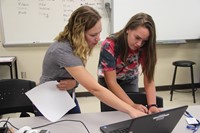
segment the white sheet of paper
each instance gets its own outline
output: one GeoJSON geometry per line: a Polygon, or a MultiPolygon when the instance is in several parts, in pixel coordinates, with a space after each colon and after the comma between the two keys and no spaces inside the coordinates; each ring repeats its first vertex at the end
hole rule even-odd
{"type": "Polygon", "coordinates": [[[50,81],[43,84],[37,86],[30,90],[31,91],[26,92],[26,94],[33,103],[42,114],[49,120],[53,122],[57,121],[58,120],[62,117],[71,109],[76,106],[75,102],[74,101],[67,91],[63,91],[59,90],[55,85],[59,83],[56,81],[50,81]]]}

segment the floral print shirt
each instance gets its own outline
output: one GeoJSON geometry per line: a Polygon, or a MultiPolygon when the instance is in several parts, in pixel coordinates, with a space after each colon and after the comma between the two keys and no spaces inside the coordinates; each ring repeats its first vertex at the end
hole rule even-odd
{"type": "Polygon", "coordinates": [[[127,60],[128,64],[126,65],[120,58],[120,54],[116,56],[114,51],[115,47],[114,49],[115,44],[113,40],[109,39],[106,39],[102,44],[101,50],[100,53],[98,68],[98,77],[104,77],[104,71],[111,71],[116,70],[117,78],[119,80],[125,80],[134,79],[139,73],[139,68],[138,70],[140,63],[143,67],[144,57],[143,51],[142,49],[134,50],[130,50],[129,48],[129,52],[127,60]]]}

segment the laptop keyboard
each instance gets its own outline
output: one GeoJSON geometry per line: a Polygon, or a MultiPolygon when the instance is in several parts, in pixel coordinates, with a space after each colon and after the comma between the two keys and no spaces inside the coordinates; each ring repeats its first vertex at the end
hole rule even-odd
{"type": "Polygon", "coordinates": [[[128,133],[128,128],[120,128],[116,129],[110,132],[111,133],[128,133]]]}
{"type": "Polygon", "coordinates": [[[103,133],[129,133],[130,132],[129,129],[130,125],[132,121],[132,119],[128,120],[127,120],[112,124],[108,125],[110,126],[107,125],[101,126],[100,129],[103,133]]]}

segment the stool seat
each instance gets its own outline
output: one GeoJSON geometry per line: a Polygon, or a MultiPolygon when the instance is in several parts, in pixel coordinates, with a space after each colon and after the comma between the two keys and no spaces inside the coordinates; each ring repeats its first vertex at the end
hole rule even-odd
{"type": "Polygon", "coordinates": [[[181,61],[174,61],[173,64],[174,66],[185,67],[190,67],[195,64],[197,64],[195,62],[191,61],[183,60],[179,60],[181,61]]]}

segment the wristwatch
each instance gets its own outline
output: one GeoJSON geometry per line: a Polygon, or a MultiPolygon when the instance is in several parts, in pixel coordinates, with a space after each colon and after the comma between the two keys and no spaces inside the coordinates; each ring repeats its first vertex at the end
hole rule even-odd
{"type": "Polygon", "coordinates": [[[148,110],[149,109],[154,106],[154,107],[158,107],[157,104],[149,104],[151,105],[147,105],[148,110]]]}

